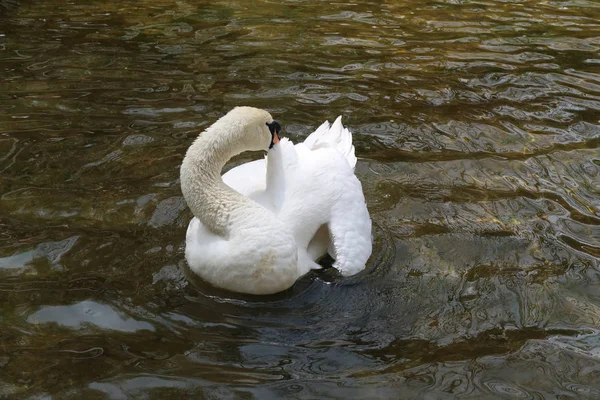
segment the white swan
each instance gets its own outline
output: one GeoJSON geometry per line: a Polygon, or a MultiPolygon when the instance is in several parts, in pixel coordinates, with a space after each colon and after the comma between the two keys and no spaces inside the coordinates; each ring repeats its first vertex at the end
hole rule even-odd
{"type": "Polygon", "coordinates": [[[203,132],[189,148],[181,166],[181,188],[186,201],[194,215],[187,229],[185,255],[191,270],[205,280],[218,287],[237,292],[253,294],[271,294],[290,288],[297,279],[312,269],[321,268],[315,261],[328,252],[336,260],[333,266],[346,276],[363,270],[372,250],[371,223],[360,184],[354,173],[355,158],[351,133],[341,125],[341,117],[330,127],[327,121],[303,142],[295,146],[286,138],[279,140],[279,125],[267,111],[249,107],[236,107],[203,132]],[[248,150],[268,150],[268,158],[243,164],[220,176],[222,168],[231,157],[248,150]]]}

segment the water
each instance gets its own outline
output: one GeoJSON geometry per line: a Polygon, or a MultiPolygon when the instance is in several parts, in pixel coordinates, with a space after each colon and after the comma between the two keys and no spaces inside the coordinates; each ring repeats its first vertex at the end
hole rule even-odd
{"type": "MultiPolygon", "coordinates": [[[[261,399],[534,398],[600,398],[600,5],[591,1],[401,1],[336,3],[320,1],[90,1],[84,2],[0,0],[0,398],[49,399],[202,398],[261,399]],[[182,248],[190,215],[181,196],[177,172],[185,151],[197,134],[232,107],[243,104],[266,108],[284,124],[285,135],[300,141],[323,121],[341,114],[353,132],[359,163],[357,169],[375,226],[375,250],[366,272],[348,280],[327,271],[307,275],[288,292],[265,298],[237,296],[211,288],[187,275],[182,248]]],[[[261,156],[245,153],[230,165],[261,156]]]]}

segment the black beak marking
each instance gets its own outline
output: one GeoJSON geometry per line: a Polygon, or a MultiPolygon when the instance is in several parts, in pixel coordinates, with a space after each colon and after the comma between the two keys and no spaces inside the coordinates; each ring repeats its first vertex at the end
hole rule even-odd
{"type": "Polygon", "coordinates": [[[269,148],[270,150],[274,145],[274,139],[276,134],[279,138],[279,134],[281,131],[281,126],[279,122],[275,120],[274,120],[270,123],[265,123],[268,127],[271,134],[272,138],[269,148]]]}

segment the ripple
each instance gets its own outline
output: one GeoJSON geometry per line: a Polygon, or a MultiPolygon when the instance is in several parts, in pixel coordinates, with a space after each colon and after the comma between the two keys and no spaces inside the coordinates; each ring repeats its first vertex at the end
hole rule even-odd
{"type": "Polygon", "coordinates": [[[48,242],[42,243],[35,247],[34,249],[14,254],[10,256],[0,258],[0,269],[22,269],[31,267],[34,261],[39,261],[44,258],[49,264],[58,266],[63,256],[73,249],[78,239],[77,235],[57,242],[48,242]]]}
{"type": "MultiPolygon", "coordinates": [[[[0,336],[2,340],[1,375],[7,396],[29,398],[129,397],[300,398],[597,398],[599,296],[600,158],[599,6],[587,0],[546,1],[322,2],[225,1],[197,4],[189,1],[95,2],[77,5],[51,0],[35,3],[0,0],[0,230],[0,336]],[[373,254],[364,272],[346,279],[330,269],[311,272],[285,293],[259,298],[222,292],[194,279],[185,268],[183,249],[189,214],[178,185],[179,167],[185,151],[201,130],[237,104],[264,107],[284,123],[286,136],[301,141],[324,120],[342,115],[353,133],[359,163],[356,167],[373,221],[373,254]]],[[[227,167],[261,156],[243,153],[227,167]]]]}
{"type": "Polygon", "coordinates": [[[125,318],[122,316],[110,306],[91,301],[84,301],[73,305],[63,306],[45,306],[27,317],[27,322],[34,324],[44,324],[52,322],[57,323],[58,325],[70,328],[81,329],[89,324],[103,329],[114,330],[125,332],[136,332],[142,330],[154,330],[153,325],[147,322],[142,321],[138,321],[132,318],[125,318]]]}
{"type": "Polygon", "coordinates": [[[541,397],[533,395],[523,388],[508,382],[497,379],[491,379],[493,380],[484,381],[483,383],[487,389],[494,394],[502,395],[502,397],[513,398],[536,399],[541,399],[541,397]]]}
{"type": "Polygon", "coordinates": [[[185,201],[182,196],[177,196],[166,199],[160,202],[157,206],[148,224],[155,228],[173,224],[178,218],[183,210],[187,208],[185,201]]]}

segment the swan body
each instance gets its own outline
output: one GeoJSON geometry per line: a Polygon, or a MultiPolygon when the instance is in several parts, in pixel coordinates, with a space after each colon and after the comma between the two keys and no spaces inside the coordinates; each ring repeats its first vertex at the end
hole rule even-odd
{"type": "Polygon", "coordinates": [[[181,167],[181,186],[186,201],[195,216],[189,224],[186,236],[186,258],[192,271],[215,286],[238,292],[254,294],[271,294],[290,288],[297,279],[312,269],[320,268],[316,260],[329,252],[335,260],[334,266],[344,275],[354,275],[362,270],[371,253],[371,221],[367,210],[361,185],[353,172],[356,161],[350,132],[342,126],[340,116],[331,127],[327,121],[302,143],[294,145],[284,137],[269,150],[266,158],[241,165],[220,176],[221,169],[230,158],[246,150],[267,150],[273,139],[267,125],[274,120],[266,111],[248,107],[237,107],[216,122],[198,137],[188,150],[181,167]]]}

